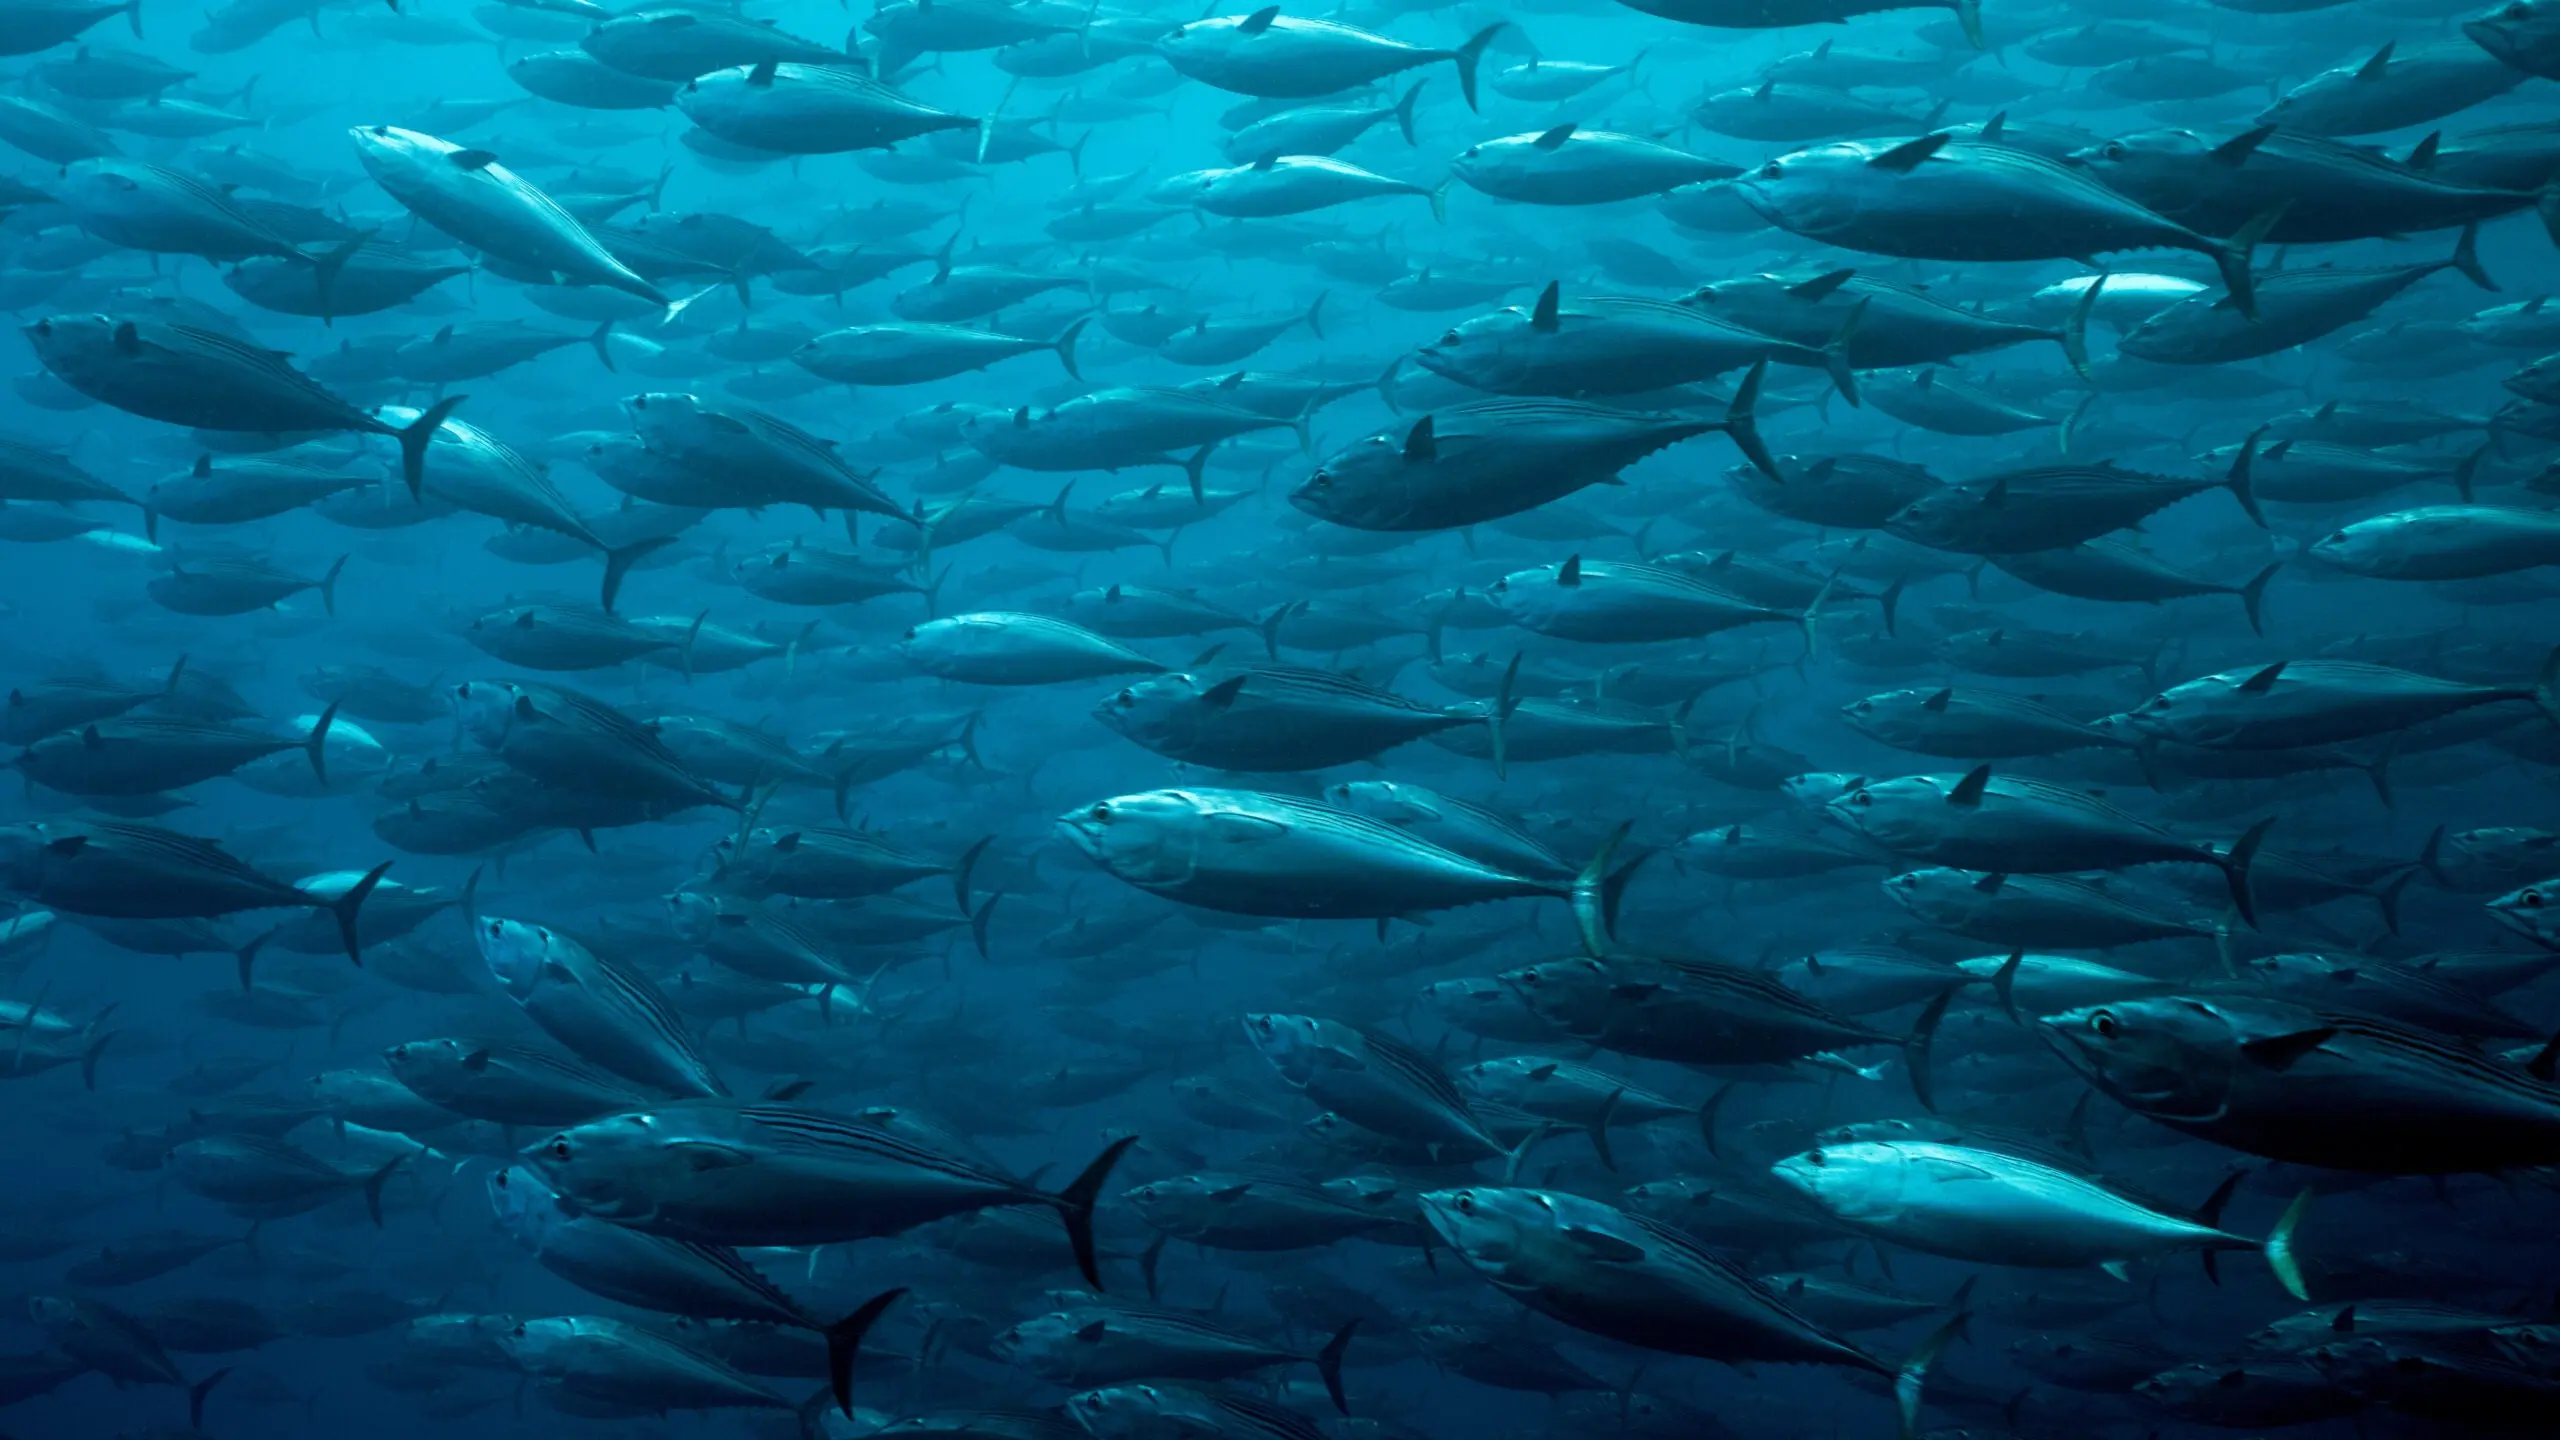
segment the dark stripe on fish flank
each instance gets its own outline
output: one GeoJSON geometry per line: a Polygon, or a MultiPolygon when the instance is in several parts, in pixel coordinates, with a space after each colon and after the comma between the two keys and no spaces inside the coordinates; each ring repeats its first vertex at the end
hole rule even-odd
{"type": "Polygon", "coordinates": [[[1247,691],[1276,689],[1347,698],[1382,707],[1420,714],[1440,714],[1439,710],[1347,675],[1320,669],[1292,667],[1257,667],[1244,672],[1247,691]]]}
{"type": "Polygon", "coordinates": [[[768,1106],[746,1106],[735,1113],[764,1128],[822,1147],[856,1151],[923,1169],[994,1185],[1029,1190],[1014,1178],[987,1169],[965,1159],[910,1142],[889,1131],[813,1111],[790,1110],[768,1106]]]}
{"type": "Polygon", "coordinates": [[[112,837],[127,854],[182,863],[197,870],[253,884],[279,894],[297,896],[293,903],[301,903],[298,890],[257,870],[220,847],[219,842],[144,825],[92,821],[86,827],[90,837],[112,837]]]}
{"type": "MultiPolygon", "coordinates": [[[[655,1039],[684,1057],[690,1068],[709,1076],[709,1067],[698,1052],[682,1021],[666,1000],[662,992],[620,962],[589,949],[589,955],[596,963],[596,972],[611,991],[611,996],[621,1007],[644,1018],[655,1039]]],[[[711,1079],[715,1089],[722,1089],[715,1075],[711,1079]]]]}
{"type": "Polygon", "coordinates": [[[1443,859],[1460,867],[1509,879],[1521,879],[1417,837],[1410,832],[1360,814],[1285,795],[1263,793],[1256,795],[1266,808],[1282,812],[1295,821],[1327,828],[1339,834],[1400,853],[1425,858],[1443,859]]]}
{"type": "Polygon", "coordinates": [[[1400,1079],[1423,1091],[1455,1113],[1473,1119],[1470,1107],[1442,1067],[1400,1042],[1373,1031],[1361,1030],[1361,1035],[1369,1051],[1400,1079]]]}
{"type": "Polygon", "coordinates": [[[2521,1068],[2491,1058],[2418,1029],[2379,1023],[2373,1017],[2314,1012],[2324,1027],[2421,1056],[2442,1066],[2441,1072],[2471,1081],[2490,1081],[2511,1095],[2533,1099],[2560,1111],[2560,1086],[2540,1081],[2521,1068]]]}

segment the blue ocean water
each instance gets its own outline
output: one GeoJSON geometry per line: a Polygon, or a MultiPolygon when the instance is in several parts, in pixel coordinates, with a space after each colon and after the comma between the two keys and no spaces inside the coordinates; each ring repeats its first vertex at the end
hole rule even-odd
{"type": "Polygon", "coordinates": [[[6,0],[0,289],[23,331],[0,421],[0,670],[18,785],[0,787],[0,1138],[0,1434],[127,1435],[1702,1436],[2548,1433],[2560,1400],[2549,1237],[2560,1106],[2552,1075],[2553,424],[2551,6],[1990,1],[1979,10],[1754,0],[1232,12],[1078,3],[225,5],[207,13],[6,0]],[[838,1392],[826,1329],[895,1289],[838,1392]]]}

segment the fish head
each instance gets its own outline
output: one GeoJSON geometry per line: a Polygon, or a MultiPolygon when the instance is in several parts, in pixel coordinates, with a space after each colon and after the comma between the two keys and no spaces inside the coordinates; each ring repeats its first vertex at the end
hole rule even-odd
{"type": "Polygon", "coordinates": [[[1326,801],[1341,809],[1392,824],[1409,825],[1443,818],[1429,792],[1414,786],[1388,781],[1352,781],[1329,786],[1324,793],[1326,801]]]}
{"type": "Polygon", "coordinates": [[[1866,780],[1854,785],[1828,801],[1824,810],[1828,817],[1890,850],[1902,853],[1917,850],[1961,821],[1970,810],[1950,805],[1953,781],[1946,776],[1918,775],[1882,780],[1866,780]]]}
{"type": "Polygon", "coordinates": [[[707,433],[712,423],[700,398],[685,392],[646,392],[625,398],[620,405],[643,447],[667,451],[687,440],[697,440],[707,433]]]}
{"type": "Polygon", "coordinates": [[[1839,710],[1844,722],[1861,733],[1889,744],[1914,738],[1918,731],[1916,711],[1936,690],[1903,690],[1875,694],[1843,705],[1839,710]]]}
{"type": "Polygon", "coordinates": [[[2249,703],[2250,697],[2239,690],[2253,672],[2237,671],[2191,680],[2157,693],[2137,706],[2103,721],[2112,733],[2127,733],[2193,745],[2212,745],[2235,731],[2239,719],[2233,708],[2249,703]]]}
{"type": "Polygon", "coordinates": [[[1853,1223],[1887,1221],[1902,1211],[1906,1189],[1918,1179],[1913,1166],[1913,1152],[1894,1142],[1866,1140],[1815,1148],[1777,1162],[1771,1169],[1772,1177],[1837,1217],[1853,1223]]]}
{"type": "MultiPolygon", "coordinates": [[[[1168,1388],[1147,1384],[1125,1384],[1074,1393],[1065,1403],[1067,1414],[1095,1440],[1152,1440],[1175,1431],[1169,1428],[1181,1408],[1181,1396],[1168,1388]]],[[[1224,1433],[1224,1427],[1216,1427],[1204,1433],[1224,1433]]]]}
{"type": "Polygon", "coordinates": [[[1886,897],[1918,919],[1937,926],[1959,923],[1990,898],[1977,883],[1984,878],[1971,872],[1940,867],[1923,867],[1891,876],[1881,883],[1886,897]]]}
{"type": "Polygon", "coordinates": [[[1074,1374],[1080,1352],[1090,1351],[1103,1339],[1105,1320],[1089,1312],[1057,1311],[1022,1321],[989,1337],[988,1350],[998,1359],[1037,1370],[1057,1369],[1074,1374]]]}
{"type": "Polygon", "coordinates": [[[1807,772],[1785,778],[1779,785],[1779,791],[1792,801],[1823,813],[1831,801],[1863,783],[1865,777],[1845,772],[1807,772]]]}
{"type": "Polygon", "coordinates": [[[460,726],[476,743],[493,752],[500,750],[531,702],[520,687],[506,681],[474,680],[455,684],[448,693],[460,726]]]}
{"type": "Polygon", "coordinates": [[[1248,1041],[1291,1085],[1303,1088],[1328,1072],[1365,1068],[1357,1036],[1338,1023],[1309,1016],[1264,1012],[1245,1015],[1241,1024],[1248,1041]]]}
{"type": "Polygon", "coordinates": [[[54,828],[42,822],[0,826],[0,889],[31,896],[42,888],[44,865],[49,846],[68,837],[55,832],[54,828]]]}
{"type": "Polygon", "coordinates": [[[406,1085],[413,1079],[424,1082],[437,1074],[461,1067],[474,1047],[457,1038],[437,1038],[396,1043],[385,1048],[382,1053],[386,1070],[406,1085]]]}
{"type": "Polygon", "coordinates": [[[2499,60],[2528,73],[2543,73],[2555,43],[2560,41],[2560,5],[2548,0],[2508,0],[2462,24],[2464,35],[2499,60]]]}
{"type": "Polygon", "coordinates": [[[1234,171],[1218,169],[1202,169],[1182,173],[1158,182],[1148,189],[1147,198],[1151,203],[1172,207],[1193,205],[1216,189],[1220,180],[1234,171]]]}
{"type": "Polygon", "coordinates": [[[2206,159],[2209,148],[2193,131],[2170,128],[2127,134],[2069,152],[2063,163],[2083,171],[2117,193],[2138,198],[2140,203],[2157,211],[2176,211],[2200,198],[2195,180],[2205,175],[2227,173],[2220,163],[2206,159]]]}
{"type": "Polygon", "coordinates": [[[530,1250],[539,1252],[551,1229],[571,1217],[557,1194],[533,1169],[519,1164],[499,1167],[486,1178],[486,1193],[499,1228],[530,1250]]]}
{"type": "Polygon", "coordinates": [[[1414,360],[1430,373],[1474,388],[1500,392],[1521,382],[1529,371],[1532,352],[1552,337],[1533,328],[1531,313],[1518,306],[1508,306],[1461,322],[1414,352],[1414,360]]]}
{"type": "Polygon", "coordinates": [[[2041,1017],[2036,1023],[2041,1036],[2069,1066],[2117,1101],[2145,1115],[2164,1120],[2210,1120],[2223,1114],[2243,1055],[2242,1044],[2257,1035],[2276,1036],[2301,1027],[2287,1022],[2311,1013],[2275,1002],[2261,1008],[2242,1000],[2165,996],[2112,1002],[2041,1017]]]}
{"type": "Polygon", "coordinates": [[[137,170],[148,169],[113,157],[100,157],[76,161],[64,167],[50,191],[57,201],[78,216],[102,218],[133,215],[153,202],[137,170]]]}
{"type": "Polygon", "coordinates": [[[563,1362],[566,1353],[583,1339],[578,1317],[542,1317],[518,1321],[495,1337],[496,1346],[506,1357],[534,1374],[565,1373],[563,1362]]]}
{"type": "Polygon", "coordinates": [[[1604,962],[1584,955],[1541,962],[1502,973],[1498,978],[1537,1017],[1573,1033],[1592,1034],[1602,1029],[1619,994],[1615,976],[1604,962]]]}
{"type": "Polygon", "coordinates": [[[445,157],[461,148],[421,133],[390,125],[352,126],[347,133],[366,171],[387,187],[405,182],[413,187],[426,188],[436,176],[436,167],[442,167],[458,178],[468,173],[455,167],[445,157]]]}
{"type": "Polygon", "coordinates": [[[521,1003],[563,964],[575,943],[546,927],[494,917],[482,917],[474,923],[474,936],[478,951],[490,974],[509,995],[521,1003]]]}
{"type": "Polygon", "coordinates": [[[1055,823],[1059,834],[1105,870],[1133,884],[1176,884],[1190,876],[1210,807],[1189,791],[1165,790],[1112,797],[1061,815],[1055,823]]]}
{"type": "Polygon", "coordinates": [[[707,944],[713,937],[725,909],[718,898],[696,889],[682,889],[664,896],[671,928],[683,940],[697,946],[707,944]]]}
{"type": "Polygon", "coordinates": [[[1196,729],[1199,717],[1194,713],[1203,687],[1195,676],[1179,672],[1145,677],[1098,702],[1092,711],[1096,720],[1113,731],[1154,750],[1183,739],[1189,731],[1196,729]]]}
{"type": "Polygon", "coordinates": [[[453,1360],[459,1363],[502,1363],[509,1357],[501,1342],[516,1328],[516,1317],[503,1314],[473,1314],[447,1312],[415,1317],[409,1321],[402,1336],[406,1348],[418,1354],[453,1360]]]}
{"type": "Polygon", "coordinates": [[[605,1117],[561,1131],[522,1152],[526,1161],[552,1187],[561,1205],[571,1212],[627,1224],[645,1221],[657,1212],[660,1199],[704,1171],[743,1162],[742,1152],[714,1145],[694,1144],[657,1112],[634,1111],[605,1117]]]}
{"type": "Polygon", "coordinates": [[[1369,436],[1325,458],[1287,497],[1296,510],[1319,519],[1356,528],[1396,528],[1409,513],[1415,487],[1410,483],[1416,468],[1433,462],[1408,458],[1409,432],[1381,432],[1369,436]]]}
{"type": "Polygon", "coordinates": [[[1600,1203],[1559,1192],[1497,1187],[1466,1187],[1425,1193],[1416,1198],[1424,1219],[1469,1265],[1498,1287],[1517,1293],[1537,1289],[1543,1276],[1587,1270],[1592,1264],[1642,1261],[1649,1249],[1643,1229],[1625,1213],[1600,1203]]]}
{"type": "Polygon", "coordinates": [[[1435,982],[1423,988],[1421,999],[1444,1019],[1462,1028],[1470,1028],[1470,1021],[1482,1017],[1501,1017],[1525,1009],[1518,996],[1498,980],[1474,977],[1435,982]]]}
{"type": "Polygon", "coordinates": [[[2546,946],[2560,948],[2560,878],[2521,887],[2489,902],[2487,908],[2496,921],[2546,946]]]}
{"type": "Polygon", "coordinates": [[[2332,531],[2301,549],[2300,554],[2313,562],[2344,572],[2378,578],[2390,578],[2395,569],[2395,557],[2404,547],[2398,543],[2405,533],[2390,515],[2350,524],[2332,531]]]}
{"type": "Polygon", "coordinates": [[[50,315],[23,327],[21,331],[45,368],[67,378],[85,374],[96,375],[113,367],[117,358],[120,331],[128,346],[136,344],[133,322],[101,314],[73,315],[50,315]]]}
{"type": "Polygon", "coordinates": [[[85,1309],[78,1301],[64,1297],[40,1294],[29,1296],[26,1306],[29,1319],[58,1341],[64,1337],[76,1334],[88,1327],[85,1309]]]}
{"type": "Polygon", "coordinates": [[[1981,506],[1980,497],[1951,485],[1913,500],[1887,518],[1884,527],[1887,533],[1897,538],[1923,545],[1935,546],[1960,539],[1963,519],[1981,506]]]}
{"type": "Polygon", "coordinates": [[[1805,149],[1772,159],[1725,184],[1743,203],[1772,224],[1799,234],[1815,235],[1846,223],[1864,207],[1880,176],[1886,183],[1901,178],[1868,164],[1873,155],[1889,147],[1891,142],[1869,143],[1842,141],[1805,149]]]}

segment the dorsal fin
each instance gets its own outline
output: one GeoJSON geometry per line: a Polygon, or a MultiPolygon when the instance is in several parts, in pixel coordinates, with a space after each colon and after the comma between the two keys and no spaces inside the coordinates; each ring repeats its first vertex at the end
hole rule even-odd
{"type": "Polygon", "coordinates": [[[1533,143],[1534,148],[1544,151],[1555,151],[1565,144],[1577,131],[1579,122],[1568,122],[1552,128],[1538,136],[1533,143]]]}
{"type": "Polygon", "coordinates": [[[1832,271],[1787,287],[1791,296],[1809,303],[1820,301],[1836,291],[1856,275],[1854,267],[1832,271]]]}
{"type": "Polygon", "coordinates": [[[2209,153],[2215,161],[2228,166],[2238,167],[2267,140],[2277,133],[2279,127],[2273,124],[2266,124],[2244,132],[2214,147],[2209,153]]]}
{"type": "Polygon", "coordinates": [[[1532,312],[1531,323],[1532,330],[1539,333],[1554,333],[1559,329],[1560,282],[1551,280],[1541,293],[1532,312]]]}
{"type": "Polygon", "coordinates": [[[1280,6],[1265,6],[1249,15],[1236,27],[1241,34],[1258,35],[1269,29],[1280,14],[1280,6]]]}
{"type": "Polygon", "coordinates": [[[1951,138],[1950,132],[1936,131],[1896,145],[1869,158],[1867,162],[1870,167],[1907,174],[1939,151],[1951,138]]]}

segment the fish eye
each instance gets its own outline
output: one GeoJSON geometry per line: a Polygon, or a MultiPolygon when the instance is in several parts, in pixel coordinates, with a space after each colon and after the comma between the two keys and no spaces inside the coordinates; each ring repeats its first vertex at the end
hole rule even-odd
{"type": "Polygon", "coordinates": [[[903,639],[910,641],[914,640],[917,636],[917,632],[916,628],[910,626],[904,633],[903,639]]]}
{"type": "Polygon", "coordinates": [[[2092,1032],[2103,1039],[2111,1039],[2116,1037],[2120,1030],[2120,1024],[2110,1011],[2101,1010],[2096,1012],[2090,1017],[2089,1024],[2092,1032]]]}
{"type": "Polygon", "coordinates": [[[1776,161],[1770,161],[1763,166],[1758,174],[1760,179],[1773,181],[1782,178],[1783,172],[1782,165],[1776,161]]]}
{"type": "Polygon", "coordinates": [[[548,1148],[553,1158],[563,1160],[571,1158],[573,1147],[565,1136],[556,1137],[548,1148]]]}
{"type": "Polygon", "coordinates": [[[1479,157],[1481,152],[1481,146],[1470,146],[1464,153],[1463,158],[1473,159],[1479,157]]]}
{"type": "Polygon", "coordinates": [[[2111,162],[2118,162],[2123,160],[2127,153],[2126,147],[2119,141],[2109,141],[2103,146],[2101,151],[2103,158],[2111,162]]]}
{"type": "Polygon", "coordinates": [[[1453,1203],[1453,1208],[1464,1214],[1474,1214],[1477,1208],[1476,1203],[1471,1193],[1462,1192],[1453,1203]]]}
{"type": "Polygon", "coordinates": [[[1116,696],[1116,703],[1124,708],[1134,705],[1134,693],[1132,689],[1125,688],[1116,696]]]}
{"type": "Polygon", "coordinates": [[[1090,811],[1090,818],[1097,822],[1108,822],[1112,817],[1112,812],[1109,805],[1105,802],[1095,804],[1090,811]]]}
{"type": "Polygon", "coordinates": [[[1861,807],[1871,807],[1874,803],[1874,798],[1871,793],[1862,789],[1852,793],[1850,799],[1852,804],[1861,807]]]}
{"type": "Polygon", "coordinates": [[[488,923],[488,932],[492,938],[498,938],[503,936],[503,921],[493,920],[488,923]]]}
{"type": "Polygon", "coordinates": [[[1816,1167],[1827,1167],[1827,1157],[1823,1151],[1817,1148],[1806,1152],[1805,1158],[1808,1163],[1816,1167]]]}
{"type": "Polygon", "coordinates": [[[1329,489],[1333,483],[1333,478],[1328,472],[1318,471],[1311,476],[1308,483],[1310,488],[1320,490],[1329,489]]]}
{"type": "Polygon", "coordinates": [[[2545,900],[2543,893],[2535,889],[2527,889],[2519,894],[2519,903],[2524,907],[2530,909],[2538,909],[2543,907],[2545,900]]]}
{"type": "Polygon", "coordinates": [[[1443,346],[1458,346],[1462,341],[1462,334],[1457,328],[1452,328],[1443,335],[1438,343],[1443,346]]]}

